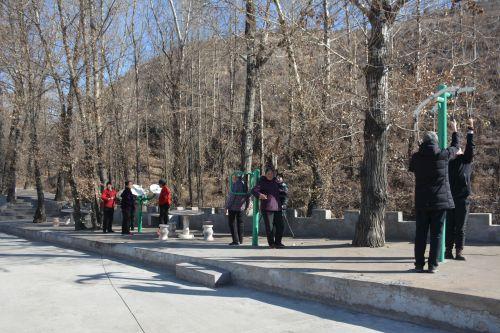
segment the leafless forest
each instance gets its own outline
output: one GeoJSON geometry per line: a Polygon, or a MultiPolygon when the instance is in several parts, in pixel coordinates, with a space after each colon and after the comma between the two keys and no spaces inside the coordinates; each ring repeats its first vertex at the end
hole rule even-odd
{"type": "Polygon", "coordinates": [[[383,217],[386,210],[401,210],[413,216],[413,175],[407,171],[409,154],[417,148],[420,133],[436,128],[435,116],[429,107],[415,124],[412,110],[442,83],[452,86],[475,86],[476,92],[455,97],[448,106],[463,133],[468,116],[475,117],[477,153],[473,178],[473,211],[493,212],[498,224],[500,187],[499,88],[500,6],[499,1],[391,0],[0,0],[0,189],[14,202],[16,187],[36,187],[40,199],[34,222],[44,222],[43,191],[55,192],[58,200],[70,199],[77,214],[83,205],[91,207],[94,227],[100,223],[98,195],[101,184],[111,179],[119,188],[127,178],[146,187],[164,177],[174,192],[176,204],[188,206],[221,206],[227,191],[227,176],[234,170],[249,170],[273,163],[290,185],[291,205],[306,214],[315,208],[329,208],[339,217],[346,208],[362,210],[354,242],[358,246],[381,246],[384,242],[383,217]]]}

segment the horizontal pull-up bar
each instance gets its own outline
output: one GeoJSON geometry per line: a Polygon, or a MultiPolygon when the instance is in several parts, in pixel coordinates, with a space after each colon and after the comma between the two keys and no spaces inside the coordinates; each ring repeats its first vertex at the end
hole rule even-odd
{"type": "Polygon", "coordinates": [[[413,114],[414,119],[418,119],[419,114],[423,110],[425,106],[434,100],[440,98],[442,94],[449,93],[451,95],[447,97],[453,97],[461,93],[466,93],[473,92],[475,91],[475,87],[464,87],[462,88],[455,86],[451,87],[447,87],[436,92],[427,98],[418,105],[413,114]]]}

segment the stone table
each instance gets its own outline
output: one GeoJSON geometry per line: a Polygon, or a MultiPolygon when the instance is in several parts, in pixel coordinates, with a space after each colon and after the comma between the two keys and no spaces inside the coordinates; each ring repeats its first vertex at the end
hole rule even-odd
{"type": "MultiPolygon", "coordinates": [[[[60,212],[64,214],[69,214],[70,218],[65,224],[67,225],[71,223],[72,224],[74,224],[75,223],[74,218],[74,209],[72,208],[64,208],[66,209],[61,209],[60,212]]],[[[90,214],[90,211],[85,209],[81,209],[80,211],[83,216],[90,214]]]]}
{"type": "Polygon", "coordinates": [[[197,210],[182,210],[176,209],[178,210],[171,210],[169,211],[169,215],[173,215],[182,216],[183,228],[182,232],[183,233],[179,234],[179,238],[184,239],[193,239],[194,235],[190,233],[189,226],[189,218],[190,216],[194,216],[203,215],[204,213],[203,211],[197,210]]]}

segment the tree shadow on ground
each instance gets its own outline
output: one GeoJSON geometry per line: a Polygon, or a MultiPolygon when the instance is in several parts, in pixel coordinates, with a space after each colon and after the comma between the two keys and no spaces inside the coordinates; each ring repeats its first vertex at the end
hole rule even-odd
{"type": "Polygon", "coordinates": [[[326,305],[306,300],[301,300],[249,289],[242,287],[231,286],[214,289],[204,287],[189,282],[181,281],[171,274],[148,268],[147,269],[129,262],[120,260],[119,262],[146,270],[155,274],[149,278],[125,276],[125,272],[113,271],[90,275],[81,275],[76,282],[82,284],[111,279],[111,281],[115,281],[115,286],[119,289],[148,293],[169,294],[200,297],[239,298],[245,298],[269,305],[279,307],[325,319],[363,327],[382,332],[399,333],[404,327],[406,332],[418,331],[425,333],[425,329],[413,327],[408,323],[402,323],[398,324],[390,319],[379,318],[375,321],[373,316],[330,304],[326,305]]]}

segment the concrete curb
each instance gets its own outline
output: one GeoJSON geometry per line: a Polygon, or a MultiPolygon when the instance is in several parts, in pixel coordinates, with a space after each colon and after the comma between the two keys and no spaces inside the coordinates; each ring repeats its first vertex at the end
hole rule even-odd
{"type": "Polygon", "coordinates": [[[390,284],[319,275],[290,269],[268,268],[233,262],[187,256],[146,249],[124,244],[109,243],[72,236],[64,232],[45,230],[34,230],[5,222],[0,224],[0,231],[27,239],[50,242],[75,249],[93,252],[112,257],[127,259],[138,263],[160,267],[175,271],[175,265],[179,263],[191,263],[211,266],[229,271],[234,284],[293,297],[307,299],[400,320],[405,320],[426,325],[467,332],[500,332],[500,302],[496,299],[390,284]]]}

